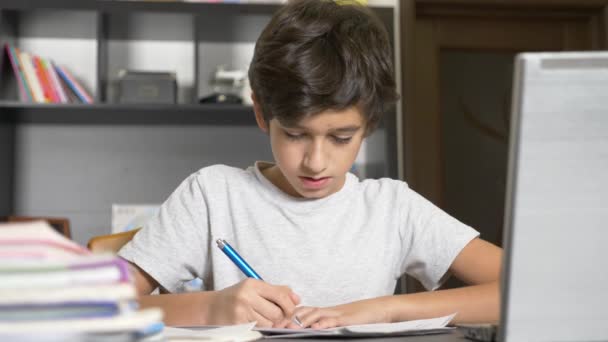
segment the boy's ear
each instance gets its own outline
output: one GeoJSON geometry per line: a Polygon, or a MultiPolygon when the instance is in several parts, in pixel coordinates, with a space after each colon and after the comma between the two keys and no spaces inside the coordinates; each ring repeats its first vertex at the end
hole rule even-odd
{"type": "Polygon", "coordinates": [[[263,132],[268,133],[268,126],[265,120],[259,103],[256,98],[255,94],[252,92],[251,96],[255,115],[255,118],[258,126],[263,132]]]}

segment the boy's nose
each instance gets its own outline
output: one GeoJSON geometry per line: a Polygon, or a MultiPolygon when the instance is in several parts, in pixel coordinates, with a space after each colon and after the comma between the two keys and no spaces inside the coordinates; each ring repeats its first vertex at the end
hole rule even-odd
{"type": "Polygon", "coordinates": [[[323,151],[322,143],[313,143],[309,148],[305,156],[304,155],[303,166],[305,167],[306,171],[311,173],[311,175],[317,175],[323,172],[327,167],[327,159],[323,151]]]}

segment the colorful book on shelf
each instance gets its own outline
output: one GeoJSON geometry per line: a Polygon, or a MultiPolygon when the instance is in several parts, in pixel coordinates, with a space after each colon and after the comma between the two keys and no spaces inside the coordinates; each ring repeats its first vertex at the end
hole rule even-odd
{"type": "Polygon", "coordinates": [[[53,103],[61,103],[61,100],[56,87],[55,87],[50,70],[48,68],[48,63],[44,58],[39,56],[35,56],[35,62],[36,66],[40,71],[41,77],[45,91],[45,96],[53,103]]]}
{"type": "Polygon", "coordinates": [[[30,54],[21,50],[19,53],[19,59],[20,63],[23,67],[24,74],[28,85],[32,91],[33,100],[38,103],[42,103],[46,102],[42,88],[34,67],[34,65],[30,54]]]}
{"type": "Polygon", "coordinates": [[[55,65],[55,69],[60,78],[63,79],[68,86],[78,97],[83,103],[92,104],[93,100],[91,96],[77,80],[64,68],[58,65],[55,65]]]}
{"type": "Polygon", "coordinates": [[[4,46],[5,53],[10,62],[18,92],[19,96],[19,100],[23,102],[32,102],[32,98],[31,91],[28,86],[26,82],[22,67],[20,64],[18,56],[18,50],[6,43],[4,46]]]}
{"type": "Polygon", "coordinates": [[[42,61],[44,68],[48,73],[51,84],[54,91],[57,97],[58,103],[64,103],[64,104],[69,102],[68,98],[56,72],[54,65],[51,61],[46,59],[42,59],[42,61]]]}
{"type": "Polygon", "coordinates": [[[32,55],[32,60],[37,77],[40,83],[42,89],[45,102],[50,103],[54,103],[55,101],[50,83],[46,73],[43,67],[39,56],[32,55]]]}
{"type": "Polygon", "coordinates": [[[56,66],[57,65],[53,64],[53,67],[57,75],[60,86],[62,89],[67,99],[67,103],[82,103],[82,102],[76,94],[69,86],[65,81],[64,79],[59,76],[57,72],[56,66]]]}
{"type": "MultiPolygon", "coordinates": [[[[85,103],[89,104],[93,103],[93,97],[77,79],[64,67],[59,66],[45,57],[36,55],[5,44],[4,50],[15,78],[16,84],[14,85],[11,78],[8,83],[2,79],[3,91],[8,96],[17,98],[23,102],[48,103],[85,103]]],[[[0,76],[0,78],[4,76],[4,71],[0,76]]]]}

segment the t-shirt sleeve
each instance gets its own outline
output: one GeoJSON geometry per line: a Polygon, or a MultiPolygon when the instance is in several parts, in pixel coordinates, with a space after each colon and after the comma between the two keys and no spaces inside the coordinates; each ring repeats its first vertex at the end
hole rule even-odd
{"type": "Polygon", "coordinates": [[[405,251],[404,258],[401,264],[401,274],[406,273],[418,279],[427,290],[435,290],[450,276],[449,269],[456,257],[470,241],[480,235],[476,230],[454,218],[423,197],[404,185],[400,195],[401,201],[402,225],[401,236],[405,251]]]}
{"type": "Polygon", "coordinates": [[[162,205],[157,214],[147,221],[143,228],[118,252],[119,256],[135,264],[156,280],[159,284],[170,292],[179,292],[182,288],[184,283],[200,276],[206,259],[208,234],[207,205],[196,174],[186,178],[162,205]]]}

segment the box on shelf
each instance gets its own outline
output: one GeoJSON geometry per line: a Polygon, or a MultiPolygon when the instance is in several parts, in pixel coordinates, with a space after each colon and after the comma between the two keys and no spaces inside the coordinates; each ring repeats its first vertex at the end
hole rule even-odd
{"type": "Polygon", "coordinates": [[[131,71],[123,70],[119,73],[118,88],[118,102],[126,104],[175,104],[177,101],[177,82],[175,73],[171,72],[163,72],[131,71]]]}

